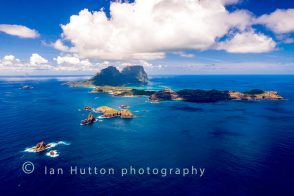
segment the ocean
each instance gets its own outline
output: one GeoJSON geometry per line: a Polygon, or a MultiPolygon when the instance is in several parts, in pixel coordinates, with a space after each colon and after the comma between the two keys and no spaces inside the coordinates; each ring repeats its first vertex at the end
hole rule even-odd
{"type": "Polygon", "coordinates": [[[1,195],[149,195],[294,195],[294,77],[290,75],[197,75],[193,76],[151,76],[150,83],[144,89],[161,89],[167,87],[177,90],[186,88],[195,89],[209,89],[245,91],[251,89],[276,90],[286,99],[282,101],[231,101],[212,103],[191,103],[179,101],[168,101],[157,104],[150,103],[147,97],[115,97],[106,93],[96,94],[90,93],[90,88],[72,88],[64,85],[65,82],[84,79],[85,77],[66,76],[56,77],[0,77],[0,189],[1,195]],[[81,110],[85,106],[99,107],[105,105],[116,108],[126,104],[134,114],[134,119],[100,119],[90,126],[81,126],[80,122],[87,117],[89,112],[81,110]],[[60,155],[56,157],[47,156],[48,151],[37,153],[30,152],[30,147],[43,140],[54,145],[54,149],[60,155]],[[97,174],[69,174],[70,167],[77,168],[98,168],[102,173],[97,174]],[[27,175],[23,170],[23,164],[28,161],[34,164],[34,171],[27,175]],[[189,174],[183,175],[184,167],[190,171],[192,167],[198,168],[197,175],[189,174]],[[158,173],[147,174],[147,168],[158,168],[158,173]],[[32,85],[33,89],[20,89],[24,85],[32,85]],[[121,174],[123,167],[129,173],[123,176],[121,174]],[[130,172],[130,167],[137,169],[135,175],[130,172]],[[113,173],[103,173],[112,167],[113,173]],[[200,177],[200,168],[206,170],[200,177]],[[145,172],[140,174],[139,168],[145,172]],[[180,173],[175,173],[177,167],[180,173]],[[64,171],[59,173],[57,168],[64,171]],[[163,171],[169,173],[164,176],[163,171]],[[54,174],[48,173],[54,170],[54,174]]]}

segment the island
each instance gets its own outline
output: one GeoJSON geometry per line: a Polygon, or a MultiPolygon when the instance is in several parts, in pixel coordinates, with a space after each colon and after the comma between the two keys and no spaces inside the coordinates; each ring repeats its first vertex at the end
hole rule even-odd
{"type": "MultiPolygon", "coordinates": [[[[148,81],[148,77],[143,67],[143,66],[135,65],[137,66],[126,66],[120,73],[114,66],[110,66],[102,70],[89,80],[77,82],[70,82],[66,84],[72,87],[92,87],[93,89],[90,93],[106,93],[110,94],[114,96],[148,96],[148,98],[151,102],[156,103],[162,101],[175,101],[200,102],[210,102],[227,101],[236,100],[245,101],[268,100],[283,100],[284,98],[276,91],[264,91],[260,89],[255,89],[243,92],[236,91],[230,90],[218,90],[184,89],[176,91],[169,88],[166,88],[158,91],[152,90],[145,90],[129,87],[129,85],[145,85],[148,81]]],[[[104,116],[109,116],[113,115],[117,116],[121,116],[121,112],[112,110],[109,109],[104,116]]]]}
{"type": "Polygon", "coordinates": [[[164,89],[153,94],[148,98],[152,101],[177,100],[181,100],[191,102],[215,102],[219,101],[240,100],[248,101],[261,100],[281,100],[284,98],[277,93],[279,92],[273,91],[264,91],[259,89],[255,89],[248,91],[244,92],[232,91],[210,90],[204,90],[196,89],[198,90],[186,89],[180,90],[176,92],[170,89],[164,89]]]}
{"type": "Polygon", "coordinates": [[[110,107],[106,106],[102,106],[95,109],[95,111],[99,113],[100,113],[104,114],[100,117],[105,118],[109,118],[118,117],[122,118],[129,119],[133,118],[133,116],[132,112],[126,109],[122,110],[119,111],[110,107]]]}
{"type": "Polygon", "coordinates": [[[93,115],[92,113],[89,113],[87,118],[82,121],[81,124],[82,125],[88,125],[93,124],[96,120],[96,119],[93,115]]]}
{"type": "Polygon", "coordinates": [[[51,147],[51,145],[50,144],[46,144],[44,141],[40,141],[42,142],[37,143],[34,148],[35,152],[40,152],[45,150],[51,147]]]}
{"type": "Polygon", "coordinates": [[[71,86],[116,86],[137,85],[142,85],[147,83],[148,82],[148,78],[147,74],[144,69],[143,66],[135,65],[137,66],[127,66],[123,68],[121,72],[115,67],[114,66],[110,66],[102,70],[94,76],[88,80],[79,82],[69,82],[68,84],[71,86]]]}
{"type": "Polygon", "coordinates": [[[83,110],[88,111],[93,111],[93,108],[89,106],[85,106],[83,109],[83,110]]]}

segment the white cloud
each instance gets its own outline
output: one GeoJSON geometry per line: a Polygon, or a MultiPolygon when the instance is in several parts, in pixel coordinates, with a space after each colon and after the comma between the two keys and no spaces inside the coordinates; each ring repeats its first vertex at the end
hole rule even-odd
{"type": "Polygon", "coordinates": [[[65,46],[59,38],[57,41],[52,44],[53,47],[58,50],[66,52],[70,52],[70,51],[69,47],[65,46]]]}
{"type": "Polygon", "coordinates": [[[294,43],[294,38],[290,35],[292,34],[277,34],[276,37],[278,41],[279,42],[283,43],[288,44],[294,43]]]}
{"type": "Polygon", "coordinates": [[[78,57],[72,56],[59,56],[53,60],[56,60],[57,64],[71,64],[75,65],[80,63],[80,59],[78,57]]]}
{"type": "Polygon", "coordinates": [[[177,52],[172,52],[173,54],[186,58],[193,58],[194,56],[194,54],[188,53],[181,51],[175,51],[177,52]]]}
{"type": "Polygon", "coordinates": [[[284,33],[289,33],[294,32],[294,9],[288,9],[284,10],[278,9],[276,11],[270,14],[267,14],[263,15],[256,20],[256,23],[263,24],[265,25],[274,32],[279,34],[284,33]]]}
{"type": "MultiPolygon", "coordinates": [[[[21,61],[13,55],[7,55],[0,59],[0,70],[3,71],[8,71],[11,73],[40,73],[40,71],[49,71],[52,73],[60,71],[90,71],[94,70],[94,65],[91,63],[86,59],[80,60],[78,59],[79,63],[77,64],[69,64],[66,62],[76,63],[73,61],[66,61],[70,58],[69,57],[65,57],[65,61],[54,64],[51,63],[46,59],[40,55],[36,53],[35,53],[31,55],[29,59],[25,61],[21,61]]],[[[54,60],[64,58],[59,56],[54,60]]],[[[97,71],[97,66],[96,69],[97,71]]]]}
{"type": "Polygon", "coordinates": [[[188,49],[204,50],[209,49],[215,44],[218,39],[226,35],[230,30],[235,29],[243,30],[251,25],[252,17],[248,11],[241,10],[233,12],[226,10],[225,4],[237,3],[237,0],[204,0],[200,1],[188,0],[137,0],[133,3],[111,3],[110,10],[111,19],[108,18],[103,10],[91,12],[86,9],[82,10],[78,15],[71,16],[68,24],[61,26],[63,31],[61,38],[54,43],[54,47],[58,50],[75,53],[84,58],[92,58],[108,60],[132,60],[136,59],[143,60],[157,59],[164,58],[166,52],[188,49]],[[64,43],[70,43],[69,45],[64,43]]]}
{"type": "Polygon", "coordinates": [[[100,68],[103,63],[98,63],[94,64],[87,59],[80,59],[79,57],[70,55],[65,55],[67,56],[57,56],[57,57],[53,59],[57,63],[56,70],[69,71],[96,71],[100,68]]]}
{"type": "Polygon", "coordinates": [[[4,66],[11,65],[13,65],[18,63],[21,61],[18,59],[14,57],[16,56],[11,55],[7,55],[3,57],[1,61],[0,59],[0,64],[4,66]]]}
{"type": "Polygon", "coordinates": [[[22,71],[26,68],[24,67],[28,67],[28,64],[22,62],[17,58],[13,55],[7,55],[0,59],[0,71],[10,71],[17,72],[22,71]]]}
{"type": "Polygon", "coordinates": [[[250,31],[240,32],[236,33],[232,38],[223,42],[217,44],[216,48],[222,50],[226,50],[227,52],[234,53],[260,53],[267,52],[271,51],[275,49],[276,43],[271,39],[273,38],[268,37],[263,34],[254,32],[253,30],[248,30],[250,31]]]}
{"type": "Polygon", "coordinates": [[[30,60],[30,65],[35,66],[42,64],[44,64],[48,63],[48,60],[39,55],[40,54],[35,53],[31,55],[30,60]]]}
{"type": "Polygon", "coordinates": [[[161,64],[154,64],[149,62],[145,60],[133,60],[128,62],[114,61],[111,63],[107,61],[106,61],[101,64],[100,65],[101,68],[100,69],[104,68],[110,65],[114,66],[120,71],[122,71],[124,67],[129,66],[134,66],[139,65],[143,66],[145,70],[148,73],[152,73],[150,72],[157,73],[155,72],[161,70],[162,66],[161,64]],[[101,66],[102,65],[104,66],[101,66]]]}
{"type": "Polygon", "coordinates": [[[39,34],[36,30],[28,28],[28,27],[20,25],[2,24],[0,24],[0,32],[2,32],[10,35],[15,36],[22,38],[36,38],[40,35],[39,34]]]}
{"type": "Polygon", "coordinates": [[[15,60],[15,56],[11,55],[7,55],[3,57],[3,60],[6,61],[14,61],[15,60]]]}
{"type": "MultiPolygon", "coordinates": [[[[38,71],[43,70],[54,70],[54,66],[50,65],[46,59],[37,54],[32,54],[29,60],[25,61],[22,61],[14,56],[15,55],[7,55],[0,59],[0,71],[10,71],[10,73],[14,74],[18,73],[22,73],[38,71]]],[[[0,73],[3,74],[5,73],[0,73]]]]}
{"type": "Polygon", "coordinates": [[[45,73],[47,72],[54,73],[62,71],[68,72],[77,71],[91,71],[96,72],[100,69],[106,67],[110,62],[94,63],[91,62],[87,59],[80,59],[75,56],[58,56],[54,58],[55,64],[54,62],[50,62],[46,59],[40,55],[34,52],[27,61],[21,61],[13,55],[7,55],[0,59],[0,75],[9,72],[9,74],[26,73],[45,73]]]}

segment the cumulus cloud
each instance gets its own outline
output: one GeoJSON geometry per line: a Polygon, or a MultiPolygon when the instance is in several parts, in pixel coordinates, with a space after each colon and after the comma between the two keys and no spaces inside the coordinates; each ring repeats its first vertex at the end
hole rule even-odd
{"type": "Polygon", "coordinates": [[[101,67],[105,67],[105,63],[93,63],[86,59],[80,59],[74,56],[59,56],[54,59],[55,63],[53,62],[49,62],[47,59],[36,53],[33,53],[28,60],[22,61],[17,58],[13,55],[7,55],[0,59],[0,70],[5,71],[10,71],[10,73],[25,73],[29,72],[32,73],[40,71],[48,71],[52,72],[67,71],[98,71],[101,67]]]}
{"type": "Polygon", "coordinates": [[[61,40],[59,38],[57,41],[52,44],[51,44],[55,49],[65,52],[70,52],[70,51],[69,47],[65,46],[61,40]]]}
{"type": "MultiPolygon", "coordinates": [[[[150,71],[158,70],[162,68],[162,65],[160,64],[154,64],[144,60],[132,60],[134,61],[126,62],[116,62],[110,63],[112,64],[116,66],[114,67],[116,67],[121,71],[124,67],[129,66],[131,66],[140,65],[144,67],[145,71],[149,72],[150,71]]],[[[110,64],[109,62],[107,65],[108,66],[110,64]]]]}
{"type": "Polygon", "coordinates": [[[0,24],[0,32],[2,32],[10,35],[15,36],[22,38],[36,38],[40,35],[39,34],[36,30],[28,28],[28,27],[20,25],[2,24],[0,24]]]}
{"type": "Polygon", "coordinates": [[[30,63],[32,66],[41,65],[39,64],[44,64],[48,63],[48,60],[39,55],[40,54],[35,53],[31,55],[30,59],[30,63]]]}
{"type": "Polygon", "coordinates": [[[7,55],[3,57],[3,60],[6,61],[14,61],[15,60],[15,56],[11,55],[7,55]]]}
{"type": "Polygon", "coordinates": [[[13,74],[18,73],[40,73],[40,71],[46,71],[42,73],[48,72],[53,73],[63,71],[67,72],[80,71],[90,71],[97,72],[99,69],[104,68],[110,63],[108,62],[99,62],[93,63],[87,59],[81,59],[76,56],[69,56],[71,55],[63,56],[59,56],[55,57],[51,63],[47,59],[36,53],[33,53],[29,59],[22,61],[13,55],[7,55],[2,58],[0,58],[0,74],[5,74],[1,71],[8,71],[13,74]]]}
{"type": "Polygon", "coordinates": [[[53,59],[57,63],[56,70],[69,71],[96,71],[100,68],[104,66],[104,64],[102,63],[93,63],[88,59],[81,59],[77,56],[69,55],[65,55],[67,56],[57,56],[57,57],[53,59]]]}
{"type": "MultiPolygon", "coordinates": [[[[14,56],[15,55],[7,55],[0,59],[0,71],[8,71],[11,74],[32,72],[36,71],[45,70],[54,70],[55,68],[54,66],[50,65],[46,59],[37,54],[32,54],[29,60],[25,61],[22,61],[14,56]]],[[[5,74],[6,73],[0,72],[1,74],[5,74]]]]}
{"type": "Polygon", "coordinates": [[[20,62],[20,60],[16,58],[14,57],[16,56],[11,55],[7,55],[3,57],[1,61],[0,59],[0,64],[5,66],[10,65],[12,65],[20,62]]]}
{"type": "Polygon", "coordinates": [[[266,14],[261,16],[262,17],[257,18],[256,23],[263,24],[274,32],[280,34],[285,33],[289,33],[294,32],[294,9],[288,9],[284,10],[278,9],[277,10],[270,14],[266,14]]]}
{"type": "Polygon", "coordinates": [[[75,65],[80,63],[80,59],[78,57],[72,56],[59,56],[53,60],[56,60],[57,64],[71,64],[75,65]]]}
{"type": "Polygon", "coordinates": [[[110,8],[110,12],[111,18],[108,18],[104,10],[91,12],[86,9],[82,10],[78,15],[71,16],[69,24],[61,25],[63,32],[60,39],[53,44],[55,48],[62,51],[75,53],[84,58],[92,58],[108,60],[132,60],[136,59],[145,60],[165,58],[165,52],[174,51],[180,51],[186,49],[204,50],[209,49],[214,46],[218,39],[226,35],[230,30],[235,29],[243,31],[252,23],[252,15],[247,11],[241,10],[230,12],[226,9],[225,5],[239,2],[236,0],[203,0],[199,1],[189,0],[137,0],[133,3],[111,3],[110,8]]]}
{"type": "Polygon", "coordinates": [[[252,30],[249,31],[236,33],[232,38],[223,42],[218,43],[216,48],[222,50],[226,50],[227,52],[234,53],[260,53],[267,52],[271,51],[275,49],[276,44],[273,40],[273,39],[260,33],[257,33],[252,30]]]}

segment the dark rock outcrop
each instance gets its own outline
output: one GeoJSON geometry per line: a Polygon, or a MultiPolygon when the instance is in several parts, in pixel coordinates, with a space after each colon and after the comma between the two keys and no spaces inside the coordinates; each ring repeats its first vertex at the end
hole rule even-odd
{"type": "Polygon", "coordinates": [[[142,66],[137,65],[135,66],[128,66],[123,69],[121,73],[122,76],[122,80],[127,82],[131,84],[143,83],[147,83],[148,82],[148,78],[147,74],[142,66]]]}
{"type": "Polygon", "coordinates": [[[96,74],[94,77],[89,80],[89,84],[90,83],[97,86],[104,86],[108,85],[109,86],[119,86],[135,84],[143,84],[148,82],[148,77],[143,67],[138,65],[139,66],[129,66],[125,67],[120,73],[115,67],[111,66],[101,70],[101,72],[96,74]]]}
{"type": "Polygon", "coordinates": [[[86,125],[94,123],[96,119],[95,118],[93,115],[93,114],[90,113],[87,118],[88,119],[83,120],[81,124],[84,125],[86,125]]]}
{"type": "Polygon", "coordinates": [[[98,73],[92,78],[89,80],[91,81],[93,85],[102,85],[102,86],[106,85],[117,86],[121,84],[122,84],[122,79],[121,74],[115,67],[111,66],[108,67],[104,69],[102,69],[100,73],[98,73]]]}
{"type": "Polygon", "coordinates": [[[34,148],[36,152],[39,152],[45,150],[50,147],[50,145],[45,143],[46,142],[42,141],[38,143],[37,143],[34,148]]]}
{"type": "Polygon", "coordinates": [[[89,106],[85,106],[83,109],[83,110],[88,111],[92,111],[93,109],[93,108],[89,106]]]}

